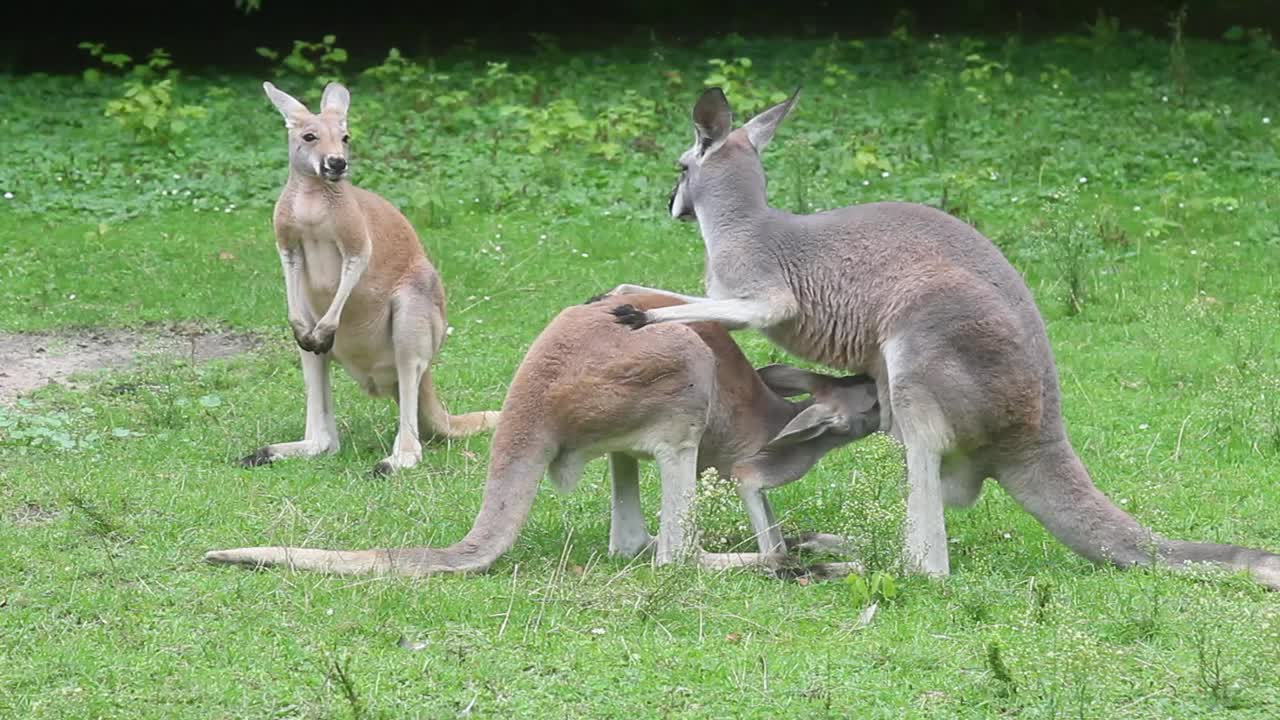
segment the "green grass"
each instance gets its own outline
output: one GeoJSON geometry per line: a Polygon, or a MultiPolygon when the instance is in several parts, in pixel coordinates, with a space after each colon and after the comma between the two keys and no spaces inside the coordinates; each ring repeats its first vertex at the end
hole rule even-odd
{"type": "MultiPolygon", "coordinates": [[[[574,495],[543,491],[515,548],[486,576],[375,580],[210,567],[200,559],[206,549],[262,544],[356,547],[450,543],[465,533],[478,506],[488,450],[486,437],[429,447],[419,468],[379,481],[367,475],[394,437],[394,407],[367,398],[335,367],[335,397],[343,448],[336,456],[245,470],[232,461],[265,442],[301,437],[304,399],[270,229],[270,209],[286,169],[282,128],[258,77],[179,77],[175,100],[210,111],[169,142],[133,136],[100,113],[122,80],[2,76],[7,161],[1,166],[0,329],[14,331],[197,322],[262,333],[260,352],[207,365],[153,364],[126,375],[101,376],[83,393],[50,387],[0,416],[0,716],[7,717],[866,717],[1274,717],[1280,707],[1280,603],[1245,578],[1098,569],[1067,551],[993,485],[974,509],[948,513],[953,575],[945,581],[904,580],[866,628],[844,583],[782,583],[747,573],[717,574],[606,559],[608,496],[604,462],[594,463],[574,495]],[[74,448],[56,451],[12,430],[63,417],[74,448]]],[[[1041,42],[870,39],[862,48],[841,42],[727,39],[698,48],[628,48],[600,55],[451,56],[399,87],[345,68],[352,90],[356,180],[404,206],[445,281],[452,334],[439,357],[436,383],[453,411],[497,407],[526,347],[558,309],[625,281],[697,292],[703,251],[695,228],[665,217],[675,158],[689,141],[688,110],[714,56],[753,58],[730,101],[806,87],[765,158],[773,203],[798,211],[883,198],[940,202],[990,235],[1024,274],[1045,316],[1060,369],[1069,434],[1100,488],[1144,522],[1170,537],[1227,541],[1280,551],[1280,162],[1277,53],[1232,42],[1188,44],[1191,84],[1179,88],[1164,38],[1077,36],[1041,42]]],[[[889,441],[878,436],[828,458],[806,478],[772,494],[793,529],[834,530],[892,524],[902,461],[889,441]]],[[[756,364],[788,359],[756,334],[736,334],[756,364]]],[[[275,82],[315,103],[318,83],[285,76],[275,82]]],[[[656,507],[656,477],[646,468],[646,505],[656,507]]]]}

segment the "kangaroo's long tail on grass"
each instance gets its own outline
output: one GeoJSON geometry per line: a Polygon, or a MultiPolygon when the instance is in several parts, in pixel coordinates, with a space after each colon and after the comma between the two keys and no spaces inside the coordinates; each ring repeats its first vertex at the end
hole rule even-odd
{"type": "Polygon", "coordinates": [[[1236,571],[1248,571],[1257,582],[1273,590],[1280,590],[1280,555],[1235,545],[1170,540],[1156,535],[1114,504],[1093,484],[1087,471],[1069,444],[1064,441],[1043,448],[1036,461],[1000,479],[1001,484],[1021,506],[1037,518],[1052,535],[1078,554],[1096,563],[1109,563],[1119,567],[1156,564],[1173,569],[1184,569],[1203,562],[1236,571]]]}
{"type": "Polygon", "coordinates": [[[495,434],[489,470],[481,507],[470,531],[458,543],[442,548],[394,548],[359,550],[338,550],[286,547],[252,547],[211,551],[204,556],[207,561],[219,564],[234,564],[259,568],[277,566],[347,575],[365,574],[422,576],[439,573],[484,572],[513,545],[531,509],[542,477],[557,448],[556,443],[542,434],[530,434],[501,428],[495,434]]]}

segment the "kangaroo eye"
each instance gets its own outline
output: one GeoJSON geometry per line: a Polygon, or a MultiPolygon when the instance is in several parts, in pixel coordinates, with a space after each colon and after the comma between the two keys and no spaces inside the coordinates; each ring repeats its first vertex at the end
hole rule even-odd
{"type": "Polygon", "coordinates": [[[308,143],[313,142],[318,138],[314,133],[307,133],[302,136],[303,140],[308,143]]]}
{"type": "Polygon", "coordinates": [[[350,137],[349,135],[344,135],[342,138],[342,142],[345,144],[349,143],[350,137]]]}

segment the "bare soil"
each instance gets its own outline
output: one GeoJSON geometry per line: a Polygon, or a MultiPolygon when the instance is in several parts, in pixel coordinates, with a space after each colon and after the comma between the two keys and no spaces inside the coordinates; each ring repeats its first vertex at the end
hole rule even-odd
{"type": "Polygon", "coordinates": [[[0,405],[9,405],[20,396],[54,382],[77,388],[74,377],[97,371],[123,369],[134,366],[139,360],[164,356],[199,362],[236,355],[249,351],[257,344],[253,336],[226,331],[189,330],[172,327],[141,330],[87,329],[38,333],[0,333],[0,405]]]}

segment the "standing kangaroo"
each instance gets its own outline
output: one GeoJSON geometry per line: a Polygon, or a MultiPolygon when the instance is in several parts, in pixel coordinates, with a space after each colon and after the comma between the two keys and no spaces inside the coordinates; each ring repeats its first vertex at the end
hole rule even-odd
{"type": "Polygon", "coordinates": [[[273,224],[284,275],[289,323],[300,350],[307,405],[304,440],[267,445],[240,461],[250,467],[293,456],[313,456],[337,452],[339,445],[329,378],[329,359],[336,358],[366,393],[376,397],[391,395],[399,403],[399,428],[391,454],[376,465],[373,472],[383,474],[416,465],[421,459],[420,429],[424,436],[461,437],[494,428],[499,417],[496,411],[449,415],[436,396],[429,368],[445,337],[444,290],[410,223],[390,202],[349,182],[347,118],[350,96],[345,87],[332,82],[323,90],[320,114],[312,114],[302,103],[265,81],[266,95],[284,117],[288,137],[289,177],[275,205],[273,224]]]}
{"type": "MultiPolygon", "coordinates": [[[[655,562],[664,564],[689,557],[694,549],[686,528],[700,470],[710,467],[736,480],[763,558],[751,558],[750,554],[702,555],[704,565],[768,564],[786,551],[785,543],[764,491],[802,477],[824,453],[876,431],[881,424],[875,384],[866,376],[835,378],[777,364],[754,370],[727,331],[713,323],[667,326],[638,335],[616,324],[608,302],[566,307],[538,336],[517,369],[502,408],[502,420],[494,434],[482,504],[473,526],[462,540],[448,547],[343,551],[281,547],[247,548],[208,552],[210,562],[256,566],[279,565],[344,574],[383,573],[416,576],[440,572],[485,571],[512,546],[532,506],[541,477],[546,473],[563,493],[576,487],[587,461],[608,453],[613,484],[609,554],[631,558],[652,544],[641,509],[637,457],[656,459],[662,484],[660,523],[655,562]],[[784,397],[808,393],[813,398],[792,403],[784,397]]],[[[633,307],[659,308],[680,302],[662,295],[629,297],[633,307]]]]}
{"type": "MultiPolygon", "coordinates": [[[[904,560],[909,570],[937,576],[950,573],[943,506],[969,506],[978,500],[985,478],[992,477],[1059,540],[1088,560],[1124,567],[1155,562],[1175,569],[1202,562],[1248,571],[1263,585],[1280,590],[1280,555],[1231,545],[1184,542],[1157,537],[1108,500],[1096,487],[1069,442],[1062,419],[1057,372],[1042,319],[1023,280],[995,245],[969,225],[940,210],[914,203],[876,202],[800,216],[768,206],[761,155],[799,92],[733,130],[730,107],[721,89],[711,88],[701,95],[692,111],[695,143],[680,158],[681,173],[668,204],[673,218],[697,222],[706,247],[705,298],[676,295],[686,303],[662,308],[617,307],[618,321],[637,329],[660,323],[714,321],[730,329],[753,328],[796,356],[844,370],[871,374],[879,388],[882,428],[905,445],[908,492],[904,560]]],[[[622,284],[610,295],[655,291],[622,284]]]]}

